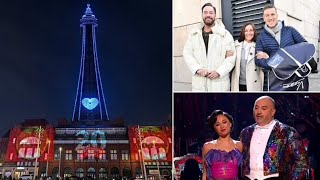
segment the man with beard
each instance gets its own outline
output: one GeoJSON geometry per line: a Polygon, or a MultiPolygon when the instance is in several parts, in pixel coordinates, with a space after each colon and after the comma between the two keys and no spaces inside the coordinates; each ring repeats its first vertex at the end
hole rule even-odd
{"type": "Polygon", "coordinates": [[[220,20],[216,19],[216,8],[211,3],[207,3],[202,6],[202,15],[203,21],[198,28],[192,30],[188,38],[183,51],[184,60],[192,73],[192,91],[212,92],[213,91],[230,91],[230,79],[229,72],[233,69],[235,62],[235,47],[233,37],[225,28],[224,24],[220,20]]]}
{"type": "Polygon", "coordinates": [[[256,99],[253,109],[253,115],[256,123],[242,130],[240,136],[240,140],[243,144],[243,152],[242,175],[244,179],[249,179],[253,180],[256,179],[260,180],[264,179],[273,180],[296,180],[305,179],[308,166],[308,157],[300,135],[294,128],[280,122],[274,118],[276,110],[275,107],[275,102],[270,96],[263,96],[256,99]]]}

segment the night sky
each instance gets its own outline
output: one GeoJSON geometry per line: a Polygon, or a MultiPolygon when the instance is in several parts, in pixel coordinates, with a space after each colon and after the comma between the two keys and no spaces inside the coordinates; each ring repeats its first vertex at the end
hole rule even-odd
{"type": "Polygon", "coordinates": [[[171,63],[172,47],[171,40],[172,30],[171,1],[117,1],[97,0],[93,1],[75,0],[55,0],[51,1],[31,0],[27,1],[15,0],[1,2],[0,17],[1,21],[0,36],[0,95],[1,101],[0,116],[1,120],[0,135],[25,119],[44,118],[53,123],[57,122],[57,119],[64,118],[71,120],[76,93],[80,65],[81,47],[80,20],[85,11],[87,2],[90,2],[92,10],[98,20],[97,38],[98,54],[105,96],[110,119],[123,118],[127,124],[156,125],[163,124],[171,113],[171,63]]]}

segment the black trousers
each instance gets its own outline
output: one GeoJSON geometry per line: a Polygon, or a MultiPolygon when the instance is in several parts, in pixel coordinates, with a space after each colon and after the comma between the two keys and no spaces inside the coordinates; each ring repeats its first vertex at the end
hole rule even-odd
{"type": "Polygon", "coordinates": [[[247,91],[247,87],[248,86],[244,85],[239,84],[239,91],[247,91]]]}

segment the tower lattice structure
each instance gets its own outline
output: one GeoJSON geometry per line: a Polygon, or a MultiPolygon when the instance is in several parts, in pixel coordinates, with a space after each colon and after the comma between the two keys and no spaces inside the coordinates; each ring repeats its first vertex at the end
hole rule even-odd
{"type": "Polygon", "coordinates": [[[96,38],[97,20],[90,7],[88,3],[85,13],[80,20],[81,33],[82,39],[82,48],[80,70],[75,101],[73,114],[72,121],[79,121],[102,120],[109,120],[106,102],[105,99],[99,67],[99,63],[98,59],[96,38]]]}

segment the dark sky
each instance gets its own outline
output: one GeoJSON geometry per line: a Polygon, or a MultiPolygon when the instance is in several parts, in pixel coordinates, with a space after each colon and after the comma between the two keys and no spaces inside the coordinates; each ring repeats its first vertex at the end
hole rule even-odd
{"type": "Polygon", "coordinates": [[[55,0],[51,1],[33,0],[26,1],[14,0],[1,2],[0,17],[1,21],[0,36],[0,98],[2,103],[0,110],[1,125],[0,132],[2,133],[24,119],[37,118],[45,118],[51,122],[55,122],[60,118],[71,119],[75,98],[80,65],[81,49],[80,20],[85,11],[86,3],[90,2],[92,10],[98,20],[97,38],[98,54],[105,96],[110,119],[122,117],[130,124],[153,125],[163,124],[171,113],[171,58],[172,50],[171,37],[172,33],[171,22],[171,1],[118,1],[96,0],[89,1],[81,0],[55,0]]]}

